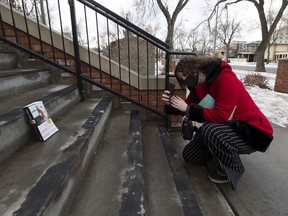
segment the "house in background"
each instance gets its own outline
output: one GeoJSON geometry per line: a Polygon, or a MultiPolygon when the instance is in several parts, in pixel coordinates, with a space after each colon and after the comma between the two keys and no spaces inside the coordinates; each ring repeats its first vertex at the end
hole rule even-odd
{"type": "Polygon", "coordinates": [[[254,62],[255,60],[255,54],[256,50],[260,43],[260,41],[251,42],[247,43],[246,41],[236,41],[231,45],[234,47],[235,51],[235,57],[236,55],[238,59],[240,59],[244,60],[248,62],[254,62]]]}
{"type": "MultiPolygon", "coordinates": [[[[288,57],[288,29],[287,27],[285,28],[280,29],[277,36],[278,36],[274,44],[270,47],[270,51],[269,60],[273,62],[278,62],[279,59],[288,57]]],[[[268,50],[267,48],[265,55],[266,56],[268,56],[268,50]]]]}
{"type": "Polygon", "coordinates": [[[242,53],[244,56],[247,51],[247,42],[245,41],[233,41],[231,45],[231,47],[234,51],[234,57],[238,57],[242,58],[244,57],[238,54],[241,53],[242,53]]]}
{"type": "MultiPolygon", "coordinates": [[[[265,61],[267,61],[268,57],[268,52],[269,54],[269,62],[278,62],[279,59],[288,57],[288,28],[284,28],[282,29],[281,29],[277,39],[276,40],[270,47],[266,49],[265,54],[265,61]],[[269,53],[268,51],[269,48],[269,53]]],[[[234,41],[231,46],[231,52],[235,51],[235,55],[238,59],[243,61],[244,60],[248,62],[255,62],[255,54],[257,49],[260,44],[261,41],[253,41],[248,43],[245,41],[234,41]]],[[[233,58],[233,55],[230,55],[230,51],[228,56],[233,58]]]]}

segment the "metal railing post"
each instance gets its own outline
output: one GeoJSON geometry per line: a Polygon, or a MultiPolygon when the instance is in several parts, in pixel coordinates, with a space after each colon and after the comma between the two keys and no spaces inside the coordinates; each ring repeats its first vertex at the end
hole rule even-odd
{"type": "Polygon", "coordinates": [[[77,26],[75,9],[75,5],[74,0],[68,0],[69,6],[70,6],[71,22],[73,39],[75,63],[76,70],[77,84],[79,90],[80,98],[81,96],[81,101],[84,101],[85,96],[84,94],[83,85],[81,77],[81,67],[80,56],[78,39],[77,30],[77,26]]]}
{"type": "MultiPolygon", "coordinates": [[[[171,56],[169,52],[167,51],[166,50],[165,59],[165,89],[169,88],[168,87],[169,82],[169,78],[170,74],[169,75],[170,69],[170,56],[171,56]]],[[[165,114],[165,126],[166,126],[168,130],[169,129],[171,128],[171,117],[169,115],[165,114]]]]}

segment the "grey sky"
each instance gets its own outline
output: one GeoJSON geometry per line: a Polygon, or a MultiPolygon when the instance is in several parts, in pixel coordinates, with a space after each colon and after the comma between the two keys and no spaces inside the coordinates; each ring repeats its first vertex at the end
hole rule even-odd
{"type": "MultiPolygon", "coordinates": [[[[229,7],[229,15],[236,15],[238,19],[243,21],[243,26],[245,29],[240,39],[251,41],[260,40],[261,38],[258,22],[258,15],[253,3],[241,2],[236,5],[229,7]]],[[[200,1],[201,0],[192,0],[187,4],[186,8],[182,11],[177,19],[178,22],[182,21],[187,28],[192,28],[196,26],[208,16],[204,14],[206,9],[204,0],[200,1]]],[[[122,1],[114,0],[97,0],[97,2],[108,8],[114,12],[120,15],[121,12],[130,9],[133,2],[133,0],[126,0],[122,1]]],[[[159,19],[162,19],[165,24],[164,18],[161,13],[159,19]]],[[[171,0],[177,2],[179,0],[171,0]]],[[[216,4],[216,0],[213,0],[210,2],[215,1],[216,4]]],[[[275,0],[276,2],[282,0],[275,0]]],[[[214,21],[212,24],[216,22],[214,21]]]]}

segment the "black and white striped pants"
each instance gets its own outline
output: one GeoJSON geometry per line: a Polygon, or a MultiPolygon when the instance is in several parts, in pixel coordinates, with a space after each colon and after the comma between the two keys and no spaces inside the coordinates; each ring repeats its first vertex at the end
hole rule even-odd
{"type": "Polygon", "coordinates": [[[242,162],[239,156],[241,154],[249,154],[257,151],[255,148],[243,141],[235,131],[225,124],[209,123],[205,123],[200,127],[198,132],[194,136],[190,143],[186,145],[184,149],[182,154],[184,159],[188,162],[195,165],[203,165],[207,160],[213,156],[217,159],[219,163],[222,168],[226,173],[230,183],[233,190],[236,190],[236,186],[237,182],[241,176],[244,172],[244,167],[242,162]]]}

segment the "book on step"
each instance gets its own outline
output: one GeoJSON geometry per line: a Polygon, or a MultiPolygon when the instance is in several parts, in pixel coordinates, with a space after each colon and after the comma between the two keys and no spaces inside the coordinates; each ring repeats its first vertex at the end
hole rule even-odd
{"type": "Polygon", "coordinates": [[[49,116],[45,107],[42,101],[36,101],[34,102],[29,104],[23,107],[23,109],[25,112],[28,118],[30,123],[34,129],[38,137],[41,141],[45,141],[54,134],[58,131],[58,129],[52,120],[49,116]]]}

